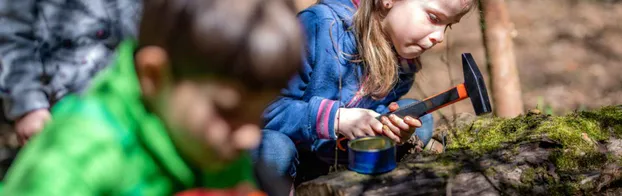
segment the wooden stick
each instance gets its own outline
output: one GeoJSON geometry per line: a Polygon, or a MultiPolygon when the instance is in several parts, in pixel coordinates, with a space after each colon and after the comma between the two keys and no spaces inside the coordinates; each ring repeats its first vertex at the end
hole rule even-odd
{"type": "Polygon", "coordinates": [[[497,116],[504,117],[515,117],[523,112],[523,104],[521,94],[520,82],[514,54],[512,36],[513,26],[510,20],[508,12],[506,8],[505,0],[479,0],[480,16],[484,46],[486,49],[487,66],[490,74],[490,80],[491,96],[494,107],[494,112],[497,116]]]}

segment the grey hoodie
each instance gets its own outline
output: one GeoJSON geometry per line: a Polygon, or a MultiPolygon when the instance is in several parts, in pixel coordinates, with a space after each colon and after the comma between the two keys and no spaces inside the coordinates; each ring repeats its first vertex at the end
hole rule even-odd
{"type": "Polygon", "coordinates": [[[107,65],[115,48],[124,38],[136,36],[141,9],[141,0],[6,0],[0,2],[0,88],[4,103],[6,118],[14,120],[33,110],[48,108],[68,93],[79,93],[88,86],[90,80],[96,73],[107,65]]]}

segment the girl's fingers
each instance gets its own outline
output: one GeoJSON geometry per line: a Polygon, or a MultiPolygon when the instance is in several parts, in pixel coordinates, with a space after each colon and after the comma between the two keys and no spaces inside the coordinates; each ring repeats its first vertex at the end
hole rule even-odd
{"type": "Polygon", "coordinates": [[[346,132],[348,133],[343,133],[344,136],[350,140],[351,140],[355,139],[354,135],[350,132],[346,132]]]}
{"type": "Polygon", "coordinates": [[[393,125],[394,125],[403,131],[406,131],[410,129],[411,128],[410,125],[405,123],[403,119],[399,118],[397,115],[391,114],[389,117],[393,125]]]}
{"type": "Polygon", "coordinates": [[[374,119],[370,124],[370,128],[371,127],[373,132],[375,132],[374,136],[375,135],[384,133],[383,132],[383,123],[382,123],[379,121],[374,119]]]}
{"type": "Polygon", "coordinates": [[[371,126],[363,129],[362,129],[364,136],[375,136],[376,134],[372,126],[370,125],[371,126]]]}
{"type": "Polygon", "coordinates": [[[362,129],[358,129],[354,131],[354,137],[357,138],[364,137],[366,136],[366,132],[362,129]]]}
{"type": "Polygon", "coordinates": [[[418,119],[413,118],[409,116],[407,116],[404,118],[404,122],[409,125],[409,126],[414,128],[418,128],[422,126],[422,122],[418,119]]]}
{"type": "Polygon", "coordinates": [[[389,119],[388,117],[382,117],[383,124],[387,127],[388,127],[391,132],[395,135],[400,135],[400,131],[401,132],[400,128],[395,126],[389,119]]]}
{"type": "Polygon", "coordinates": [[[400,137],[396,136],[389,128],[386,124],[384,127],[383,125],[383,134],[397,143],[401,143],[401,141],[400,137]]]}

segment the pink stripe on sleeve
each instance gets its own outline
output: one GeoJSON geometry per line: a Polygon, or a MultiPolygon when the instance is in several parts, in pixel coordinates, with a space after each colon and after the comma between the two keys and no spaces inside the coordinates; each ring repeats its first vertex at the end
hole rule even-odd
{"type": "Polygon", "coordinates": [[[322,135],[321,130],[322,125],[321,124],[321,115],[323,114],[324,110],[327,100],[322,100],[320,104],[320,105],[316,118],[316,133],[320,136],[322,135]]]}
{"type": "Polygon", "coordinates": [[[324,111],[323,121],[324,123],[322,129],[322,133],[324,134],[325,138],[330,138],[329,131],[329,120],[331,109],[333,106],[335,102],[333,101],[329,101],[331,102],[327,105],[325,110],[324,111]]]}

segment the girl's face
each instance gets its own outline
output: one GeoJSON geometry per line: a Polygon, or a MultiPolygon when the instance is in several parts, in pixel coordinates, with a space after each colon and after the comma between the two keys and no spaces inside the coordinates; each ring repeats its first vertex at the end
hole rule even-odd
{"type": "Polygon", "coordinates": [[[388,11],[386,17],[382,20],[383,29],[390,38],[392,43],[400,57],[408,59],[412,59],[417,57],[430,48],[444,40],[444,34],[447,28],[453,24],[458,23],[462,16],[468,11],[468,7],[472,0],[382,0],[383,5],[388,11]]]}

